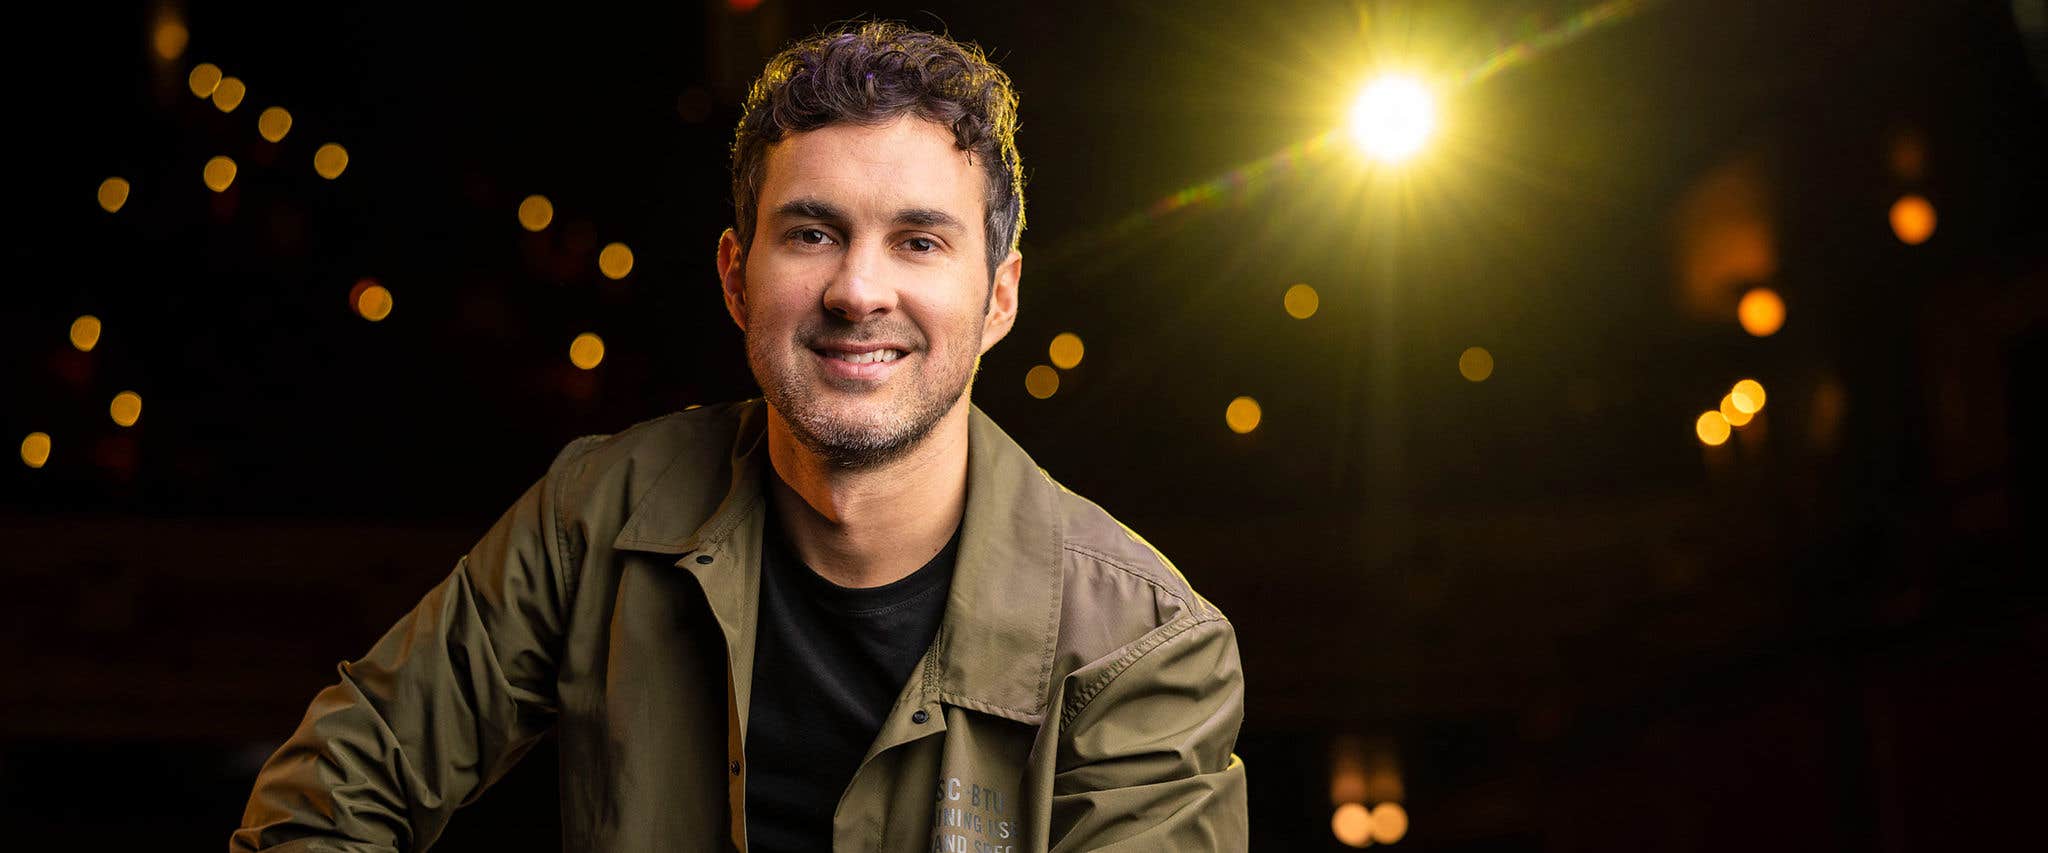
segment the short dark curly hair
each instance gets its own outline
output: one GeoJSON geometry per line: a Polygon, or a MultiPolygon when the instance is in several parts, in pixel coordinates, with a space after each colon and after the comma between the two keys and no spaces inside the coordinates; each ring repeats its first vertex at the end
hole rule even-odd
{"type": "Polygon", "coordinates": [[[1013,138],[1017,128],[1017,97],[1008,77],[974,45],[888,21],[869,21],[839,27],[796,42],[772,58],[750,88],[732,148],[732,185],[736,230],[743,247],[751,247],[768,148],[790,135],[841,123],[877,126],[909,114],[951,129],[958,149],[972,153],[986,175],[985,225],[991,274],[1015,247],[1024,224],[1022,162],[1013,138]]]}

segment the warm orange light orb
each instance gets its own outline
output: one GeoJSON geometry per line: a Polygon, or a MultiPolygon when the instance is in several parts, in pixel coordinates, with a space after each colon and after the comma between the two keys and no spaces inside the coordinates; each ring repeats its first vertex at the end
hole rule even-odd
{"type": "Polygon", "coordinates": [[[1730,422],[1717,410],[1710,410],[1701,414],[1696,421],[1695,427],[1697,436],[1702,443],[1708,446],[1719,446],[1727,441],[1731,432],[1730,422]]]}
{"type": "Polygon", "coordinates": [[[631,273],[634,263],[634,255],[628,246],[621,242],[614,242],[607,245],[601,250],[598,261],[601,273],[607,278],[613,280],[621,280],[631,273]]]}
{"type": "Polygon", "coordinates": [[[244,82],[230,75],[220,79],[211,92],[211,98],[214,105],[223,113],[230,113],[239,106],[246,95],[247,90],[244,82]]]}
{"type": "Polygon", "coordinates": [[[358,284],[352,300],[357,313],[363,318],[372,322],[379,322],[387,318],[395,307],[395,298],[388,289],[368,279],[358,284]]]}
{"type": "Polygon", "coordinates": [[[535,194],[527,196],[520,204],[517,214],[521,227],[530,232],[538,232],[546,228],[551,224],[554,213],[551,201],[543,195],[535,194]]]}
{"type": "Polygon", "coordinates": [[[1458,364],[1460,374],[1468,380],[1475,383],[1484,381],[1491,376],[1495,365],[1493,357],[1488,350],[1477,346],[1466,349],[1461,355],[1458,364]]]}
{"type": "Polygon", "coordinates": [[[134,391],[122,391],[116,395],[110,403],[109,412],[113,422],[122,427],[131,427],[138,421],[142,408],[142,398],[134,391]]]}
{"type": "Polygon", "coordinates": [[[208,98],[213,94],[223,79],[223,74],[219,67],[211,63],[198,63],[188,75],[188,87],[197,98],[208,98]]]}
{"type": "Polygon", "coordinates": [[[72,345],[81,352],[89,352],[93,350],[100,338],[102,331],[102,322],[94,315],[82,315],[74,320],[69,332],[69,338],[72,345]]]}
{"type": "Polygon", "coordinates": [[[575,366],[584,370],[593,369],[602,362],[605,352],[605,346],[601,338],[593,333],[586,332],[578,335],[574,340],[570,348],[570,359],[575,366]]]}
{"type": "Polygon", "coordinates": [[[1754,414],[1762,409],[1766,400],[1765,388],[1755,379],[1745,379],[1739,381],[1731,388],[1730,397],[1735,408],[1747,414],[1754,414]]]}
{"type": "Polygon", "coordinates": [[[1048,399],[1057,392],[1059,384],[1059,375],[1053,367],[1046,365],[1036,365],[1027,372],[1025,382],[1027,393],[1037,399],[1048,399]]]}
{"type": "Polygon", "coordinates": [[[1908,194],[1897,200],[1890,209],[1890,222],[1897,239],[1908,245],[1919,245],[1927,241],[1935,231],[1937,219],[1934,207],[1925,197],[1915,194],[1908,194]]]}
{"type": "Polygon", "coordinates": [[[237,165],[231,158],[224,156],[215,156],[206,163],[202,171],[203,182],[213,192],[223,192],[230,187],[237,173],[237,165]]]}
{"type": "Polygon", "coordinates": [[[1248,434],[1258,427],[1262,419],[1262,409],[1256,400],[1247,396],[1240,396],[1231,401],[1226,410],[1226,423],[1232,431],[1241,434],[1248,434]]]}
{"type": "Polygon", "coordinates": [[[24,438],[20,446],[20,455],[23,462],[30,468],[41,468],[47,463],[52,448],[51,437],[47,434],[39,431],[31,433],[24,438]]]}
{"type": "Polygon", "coordinates": [[[102,209],[109,213],[118,212],[125,204],[130,194],[131,187],[128,181],[119,177],[110,177],[103,181],[97,192],[97,200],[102,209]]]}
{"type": "Polygon", "coordinates": [[[325,143],[317,149],[314,156],[314,167],[317,174],[324,178],[331,180],[338,178],[349,165],[349,154],[343,146],[335,143],[325,143]]]}
{"type": "Polygon", "coordinates": [[[1068,370],[1072,369],[1082,362],[1085,350],[1082,339],[1074,333],[1064,332],[1054,337],[1049,346],[1049,357],[1055,367],[1068,370]]]}
{"type": "MultiPolygon", "coordinates": [[[[1735,395],[1731,393],[1722,398],[1718,410],[1721,415],[1731,426],[1740,428],[1746,426],[1754,417],[1753,411],[1744,411],[1737,403],[1735,395]]],[[[1746,397],[1743,403],[1747,403],[1746,397]]]]}
{"type": "Polygon", "coordinates": [[[1402,805],[1392,802],[1384,802],[1371,809],[1371,832],[1373,840],[1382,844],[1392,844],[1402,840],[1409,827],[1409,818],[1402,805]]]}
{"type": "Polygon", "coordinates": [[[1345,803],[1337,808],[1332,816],[1331,826],[1333,834],[1340,843],[1353,848],[1364,848],[1372,844],[1373,826],[1372,814],[1364,805],[1356,803],[1345,803]]]}
{"type": "Polygon", "coordinates": [[[1313,316],[1319,308],[1319,295],[1313,287],[1302,282],[1288,288],[1283,297],[1283,307],[1290,316],[1296,319],[1307,319],[1313,316]]]}
{"type": "Polygon", "coordinates": [[[273,106],[265,109],[259,116],[258,123],[259,134],[267,141],[274,143],[280,142],[288,133],[292,125],[292,116],[285,108],[273,106]]]}
{"type": "Polygon", "coordinates": [[[1782,298],[1769,288],[1758,287],[1750,290],[1743,296],[1738,305],[1738,320],[1746,332],[1757,337],[1768,337],[1781,329],[1785,321],[1786,309],[1782,298]]]}

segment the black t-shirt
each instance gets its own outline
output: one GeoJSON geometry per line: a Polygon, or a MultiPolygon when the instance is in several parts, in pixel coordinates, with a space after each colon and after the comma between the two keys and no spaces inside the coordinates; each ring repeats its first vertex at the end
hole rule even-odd
{"type": "Polygon", "coordinates": [[[878,588],[848,588],[833,584],[808,567],[788,544],[772,508],[763,528],[762,579],[748,727],[747,818],[749,849],[769,853],[831,850],[834,809],[911,673],[931,643],[944,613],[959,540],[959,530],[932,560],[908,576],[878,588]]]}

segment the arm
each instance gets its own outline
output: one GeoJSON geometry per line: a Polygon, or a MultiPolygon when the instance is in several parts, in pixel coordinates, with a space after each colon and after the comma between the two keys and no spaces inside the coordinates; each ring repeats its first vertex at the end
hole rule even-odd
{"type": "Polygon", "coordinates": [[[572,558],[558,514],[557,492],[580,441],[561,452],[547,477],[526,492],[437,586],[360,660],[339,665],[340,681],[317,694],[300,726],[260,771],[230,851],[423,851],[439,836],[452,812],[504,773],[552,723],[556,712],[554,681],[572,558]]]}
{"type": "Polygon", "coordinates": [[[1242,719],[1243,679],[1233,628],[1219,615],[1163,627],[1126,653],[1124,667],[1110,670],[1085,704],[1070,712],[1052,789],[1051,851],[1120,850],[1242,851],[1248,846],[1244,764],[1232,752],[1242,719]]]}

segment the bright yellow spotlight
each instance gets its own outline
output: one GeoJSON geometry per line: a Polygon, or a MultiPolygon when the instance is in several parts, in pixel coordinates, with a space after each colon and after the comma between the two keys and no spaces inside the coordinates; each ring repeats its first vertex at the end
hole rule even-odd
{"type": "Polygon", "coordinates": [[[314,167],[317,174],[324,178],[331,180],[338,178],[349,165],[349,155],[344,147],[336,143],[326,143],[317,148],[314,157],[314,167]]]}
{"type": "Polygon", "coordinates": [[[1718,410],[1710,410],[1701,414],[1696,420],[1696,433],[1700,441],[1707,446],[1719,446],[1728,440],[1731,430],[1730,424],[1718,410]]]}
{"type": "Polygon", "coordinates": [[[1056,393],[1059,385],[1059,376],[1055,369],[1046,365],[1036,365],[1029,370],[1025,378],[1025,384],[1028,394],[1037,399],[1048,399],[1056,393]]]}
{"type": "Polygon", "coordinates": [[[1289,287],[1283,296],[1283,306],[1289,316],[1299,319],[1308,319],[1316,313],[1319,307],[1319,295],[1313,287],[1305,283],[1299,283],[1289,287]]]}
{"type": "Polygon", "coordinates": [[[33,432],[25,437],[20,446],[20,454],[23,462],[30,468],[41,468],[48,462],[52,446],[51,439],[48,434],[39,431],[33,432]]]}
{"type": "Polygon", "coordinates": [[[130,194],[131,187],[128,181],[119,177],[110,177],[103,181],[97,192],[97,200],[102,209],[110,213],[117,212],[124,206],[130,194]]]}
{"type": "Polygon", "coordinates": [[[604,358],[605,346],[601,338],[593,333],[586,332],[578,335],[573,341],[570,348],[570,359],[575,366],[584,370],[589,370],[598,366],[604,358]]]}
{"type": "Polygon", "coordinates": [[[1388,75],[1375,80],[1366,87],[1354,102],[1349,117],[1349,127],[1355,143],[1370,157],[1389,163],[1404,161],[1418,153],[1436,129],[1435,101],[1429,90],[1416,78],[1403,75],[1388,75]]]}
{"type": "Polygon", "coordinates": [[[537,232],[546,228],[551,222],[554,214],[553,207],[549,199],[542,195],[535,194],[527,196],[520,204],[517,213],[521,226],[530,232],[537,232]]]}
{"type": "Polygon", "coordinates": [[[133,391],[122,391],[115,396],[109,406],[109,412],[112,419],[117,425],[124,427],[133,426],[139,419],[142,408],[142,397],[133,391]]]}
{"type": "Polygon", "coordinates": [[[1744,397],[1744,403],[1738,403],[1736,397],[1731,393],[1723,397],[1719,405],[1719,411],[1722,416],[1731,426],[1739,428],[1745,426],[1750,423],[1754,416],[1753,410],[1745,411],[1740,407],[1748,401],[1744,397]]]}
{"type": "Polygon", "coordinates": [[[259,134],[267,141],[274,143],[280,142],[286,135],[292,125],[292,116],[285,108],[273,106],[264,110],[260,115],[258,121],[259,134]]]}
{"type": "Polygon", "coordinates": [[[1248,434],[1257,428],[1262,419],[1262,409],[1255,399],[1247,396],[1241,396],[1232,400],[1225,410],[1226,423],[1231,430],[1239,434],[1248,434]]]}
{"type": "Polygon", "coordinates": [[[1082,339],[1076,333],[1064,332],[1056,336],[1049,345],[1049,357],[1056,368],[1072,370],[1083,360],[1085,349],[1082,339]]]}
{"type": "Polygon", "coordinates": [[[91,352],[99,341],[102,331],[102,322],[94,315],[82,315],[74,320],[69,333],[70,343],[81,352],[91,352]]]}
{"type": "Polygon", "coordinates": [[[1352,848],[1365,848],[1372,844],[1373,819],[1371,811],[1361,804],[1355,803],[1345,803],[1337,808],[1333,814],[1331,824],[1333,834],[1340,843],[1352,848]]]}

